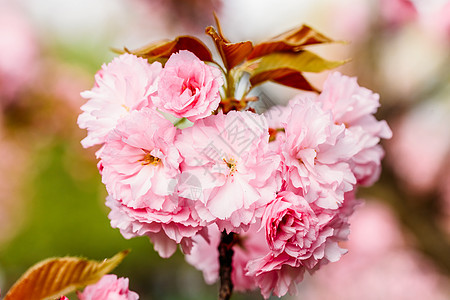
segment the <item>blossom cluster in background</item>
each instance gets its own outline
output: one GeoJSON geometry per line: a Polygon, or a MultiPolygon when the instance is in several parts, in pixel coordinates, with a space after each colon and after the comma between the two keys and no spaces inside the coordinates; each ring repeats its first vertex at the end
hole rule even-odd
{"type": "Polygon", "coordinates": [[[112,209],[109,215],[112,227],[119,228],[125,238],[146,235],[151,239],[157,252],[163,257],[171,257],[179,243],[189,263],[204,271],[206,282],[214,282],[218,276],[217,247],[221,231],[237,233],[232,277],[237,290],[247,290],[259,287],[265,299],[272,294],[282,296],[288,292],[295,293],[295,283],[301,281],[305,271],[313,272],[326,263],[337,261],[346,251],[337,245],[348,237],[348,219],[356,202],[354,195],[357,185],[370,185],[378,178],[383,151],[378,144],[381,138],[391,138],[391,132],[385,121],[377,121],[373,115],[379,106],[378,95],[357,85],[356,80],[334,72],[325,83],[321,95],[298,95],[285,107],[275,106],[262,115],[250,111],[231,111],[225,114],[219,108],[223,80],[220,69],[206,64],[189,51],[180,51],[170,57],[163,68],[159,62],[150,63],[128,53],[116,58],[97,73],[94,88],[81,94],[87,101],[78,120],[79,126],[88,130],[88,135],[81,143],[86,147],[101,145],[97,153],[99,170],[109,195],[105,204],[112,209]]]}

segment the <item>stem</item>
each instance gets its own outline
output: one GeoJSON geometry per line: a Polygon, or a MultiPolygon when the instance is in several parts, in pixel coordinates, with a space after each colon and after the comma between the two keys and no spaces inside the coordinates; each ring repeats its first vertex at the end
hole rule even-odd
{"type": "Polygon", "coordinates": [[[228,72],[225,74],[226,78],[227,87],[226,92],[226,97],[229,98],[234,98],[235,91],[234,80],[231,74],[231,72],[228,72]]]}
{"type": "Polygon", "coordinates": [[[175,127],[179,125],[185,121],[187,119],[183,117],[183,118],[180,119],[175,122],[174,125],[175,127]]]}
{"type": "Polygon", "coordinates": [[[219,261],[220,267],[219,271],[220,277],[220,281],[219,300],[229,300],[232,294],[233,286],[231,277],[232,269],[232,259],[234,252],[232,248],[234,241],[234,235],[233,231],[228,234],[223,230],[220,243],[218,247],[219,253],[219,261]]]}

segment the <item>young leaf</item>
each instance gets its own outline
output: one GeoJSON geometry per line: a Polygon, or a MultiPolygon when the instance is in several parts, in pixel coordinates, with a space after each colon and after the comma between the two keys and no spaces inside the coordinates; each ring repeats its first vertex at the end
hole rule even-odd
{"type": "Polygon", "coordinates": [[[278,52],[298,52],[306,46],[316,44],[328,43],[333,42],[333,40],[316,31],[307,25],[303,25],[299,28],[295,28],[282,34],[275,37],[267,41],[261,43],[254,46],[253,50],[248,57],[249,60],[255,58],[264,56],[271,53],[278,52]]]}
{"type": "Polygon", "coordinates": [[[249,41],[242,42],[236,43],[232,43],[225,38],[221,30],[220,24],[216,15],[214,15],[218,29],[218,33],[212,26],[207,27],[205,31],[213,40],[220,55],[226,69],[230,70],[237,65],[244,61],[247,56],[251,53],[253,49],[253,44],[249,41]]]}
{"type": "Polygon", "coordinates": [[[277,69],[263,72],[262,72],[250,78],[250,81],[253,87],[266,81],[273,81],[280,84],[291,87],[303,90],[309,91],[313,91],[317,92],[318,90],[311,85],[302,74],[301,72],[292,69],[286,68],[277,69]]]}
{"type": "Polygon", "coordinates": [[[200,60],[205,61],[212,61],[212,57],[211,53],[205,44],[198,39],[192,36],[180,36],[172,40],[166,40],[154,42],[143,47],[135,50],[130,50],[126,48],[122,51],[115,50],[116,52],[121,53],[130,53],[140,57],[146,58],[150,61],[162,60],[167,59],[173,54],[181,50],[187,50],[195,54],[200,60]]]}
{"type": "Polygon", "coordinates": [[[31,299],[35,300],[54,299],[64,294],[70,293],[78,288],[97,282],[104,275],[108,273],[118,265],[123,259],[128,254],[129,250],[125,250],[108,259],[101,262],[74,257],[51,258],[40,262],[29,269],[13,286],[6,295],[4,300],[16,300],[31,299]]]}
{"type": "Polygon", "coordinates": [[[274,53],[252,60],[248,61],[241,67],[242,71],[250,73],[250,79],[255,76],[264,72],[277,70],[278,69],[291,69],[300,72],[320,72],[338,67],[347,61],[328,61],[313,53],[305,50],[302,50],[296,53],[274,53]]]}

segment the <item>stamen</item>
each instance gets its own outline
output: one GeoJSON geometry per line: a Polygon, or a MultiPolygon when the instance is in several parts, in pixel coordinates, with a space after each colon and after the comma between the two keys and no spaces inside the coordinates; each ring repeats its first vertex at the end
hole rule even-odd
{"type": "Polygon", "coordinates": [[[161,162],[160,158],[152,156],[148,151],[143,158],[138,161],[140,161],[142,165],[147,165],[151,164],[156,166],[157,165],[161,162]]]}
{"type": "Polygon", "coordinates": [[[128,107],[124,104],[120,105],[128,112],[130,112],[130,108],[128,107]]]}
{"type": "Polygon", "coordinates": [[[236,170],[236,164],[237,162],[232,158],[230,158],[227,162],[226,158],[223,158],[223,160],[227,165],[227,166],[230,170],[230,175],[232,175],[236,170]]]}

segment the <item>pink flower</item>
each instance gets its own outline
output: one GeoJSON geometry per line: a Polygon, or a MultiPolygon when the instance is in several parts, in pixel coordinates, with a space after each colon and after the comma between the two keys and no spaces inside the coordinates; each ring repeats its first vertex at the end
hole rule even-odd
{"type": "Polygon", "coordinates": [[[119,228],[122,234],[126,238],[145,235],[149,236],[159,254],[163,257],[170,257],[176,249],[177,244],[181,244],[184,251],[189,252],[192,243],[190,238],[203,228],[204,224],[190,207],[194,207],[192,201],[181,198],[174,194],[177,183],[183,177],[177,177],[180,173],[179,166],[182,158],[174,144],[177,129],[157,111],[147,108],[138,111],[134,111],[119,121],[118,125],[109,135],[103,148],[99,153],[101,160],[99,164],[103,181],[110,195],[107,199],[107,204],[111,209],[110,217],[112,227],[119,228]]]}
{"type": "Polygon", "coordinates": [[[139,299],[139,295],[134,292],[129,290],[128,285],[128,278],[117,278],[117,276],[112,274],[105,275],[95,284],[87,286],[82,293],[78,292],[77,291],[77,295],[80,300],[135,300],[139,299]]]}
{"type": "MultiPolygon", "coordinates": [[[[262,220],[262,225],[265,229],[266,240],[270,249],[265,255],[251,261],[247,264],[249,277],[254,277],[261,290],[262,295],[267,299],[273,293],[280,297],[289,292],[294,295],[296,291],[295,284],[303,279],[305,261],[316,261],[312,257],[315,253],[325,242],[328,237],[332,235],[332,230],[327,230],[320,233],[321,228],[331,219],[328,218],[319,219],[305,199],[291,192],[281,192],[266,208],[262,220]]],[[[314,263],[310,263],[312,268],[314,263]]]]}
{"type": "Polygon", "coordinates": [[[279,153],[281,145],[285,142],[285,138],[284,127],[285,123],[291,112],[291,106],[286,106],[276,105],[265,111],[263,115],[266,117],[268,123],[270,139],[269,137],[269,145],[270,149],[276,153],[279,153]]]}
{"type": "Polygon", "coordinates": [[[247,266],[248,270],[247,276],[254,276],[264,298],[267,299],[273,294],[279,297],[283,296],[288,292],[292,295],[298,294],[296,284],[302,281],[305,270],[297,264],[285,254],[283,254],[275,258],[270,254],[260,259],[251,261],[247,266]]]}
{"type": "Polygon", "coordinates": [[[285,169],[282,175],[288,183],[288,188],[303,196],[309,203],[313,202],[320,207],[337,209],[344,199],[344,193],[353,189],[356,182],[348,161],[358,151],[355,139],[346,132],[344,125],[337,125],[333,124],[330,113],[323,111],[316,101],[306,96],[295,99],[290,116],[284,126],[286,142],[282,145],[281,154],[285,169]]]}
{"type": "Polygon", "coordinates": [[[278,255],[284,252],[293,257],[299,259],[309,258],[312,254],[316,242],[319,234],[319,220],[306,200],[302,197],[290,192],[281,192],[274,201],[271,202],[266,208],[262,219],[262,223],[265,228],[267,242],[274,255],[278,255]]]}
{"type": "Polygon", "coordinates": [[[337,72],[333,72],[325,82],[323,87],[323,91],[316,100],[322,104],[323,110],[331,112],[335,123],[341,125],[343,123],[348,130],[348,135],[352,136],[356,141],[358,150],[353,156],[349,162],[357,180],[358,184],[369,185],[373,184],[378,179],[381,169],[381,160],[384,156],[384,152],[378,144],[381,138],[388,139],[392,137],[392,133],[389,127],[385,121],[377,121],[374,116],[379,106],[379,95],[369,90],[358,85],[355,78],[344,76],[337,72]]]}
{"type": "Polygon", "coordinates": [[[217,222],[221,230],[224,229],[237,231],[256,221],[256,217],[266,203],[275,197],[276,185],[273,174],[279,163],[278,157],[269,153],[268,144],[268,131],[264,117],[248,112],[231,111],[226,116],[221,113],[197,121],[194,126],[183,130],[177,139],[176,144],[184,160],[180,167],[183,173],[189,173],[201,182],[201,193],[193,199],[188,188],[181,184],[178,188],[180,195],[197,201],[197,210],[204,220],[217,222]]]}
{"type": "Polygon", "coordinates": [[[111,210],[109,216],[112,228],[118,228],[123,236],[128,239],[138,236],[148,236],[154,245],[155,250],[164,258],[170,257],[176,250],[179,243],[184,253],[190,253],[192,246],[192,237],[202,231],[206,223],[199,218],[195,210],[191,209],[194,205],[191,200],[175,196],[165,196],[164,208],[158,210],[147,208],[140,208],[136,209],[126,206],[122,202],[111,197],[107,197],[106,204],[111,210]]]}
{"type": "Polygon", "coordinates": [[[173,194],[174,181],[179,173],[180,154],[174,144],[177,129],[157,111],[145,108],[140,111],[133,111],[119,121],[116,128],[110,132],[103,149],[99,153],[102,177],[102,181],[106,186],[108,192],[113,198],[121,200],[123,204],[133,208],[149,208],[158,210],[162,208],[167,196],[173,194]]]}
{"type": "Polygon", "coordinates": [[[193,122],[194,121],[209,116],[218,106],[221,100],[219,92],[219,88],[223,85],[223,80],[219,69],[205,64],[192,53],[186,50],[182,50],[172,55],[167,62],[162,72],[158,87],[158,96],[154,100],[155,105],[160,109],[180,118],[184,117],[193,122]]]}
{"type": "Polygon", "coordinates": [[[262,296],[267,299],[272,293],[280,298],[287,293],[297,294],[296,284],[302,281],[305,270],[313,272],[325,264],[338,261],[347,251],[339,247],[338,243],[346,240],[349,233],[348,226],[348,217],[352,213],[355,202],[352,194],[347,194],[344,204],[337,210],[325,210],[312,204],[311,208],[303,198],[290,192],[281,192],[275,201],[267,206],[263,219],[267,241],[271,250],[264,256],[248,261],[246,275],[255,278],[256,283],[261,289],[262,296]]]}
{"type": "Polygon", "coordinates": [[[83,112],[78,119],[78,127],[89,130],[86,138],[81,141],[83,147],[89,147],[98,144],[104,143],[108,134],[116,125],[119,119],[126,115],[131,111],[147,107],[152,105],[151,98],[156,93],[157,83],[157,79],[162,67],[159,61],[149,65],[146,60],[130,54],[124,54],[114,59],[107,65],[103,65],[101,70],[96,74],[94,87],[90,90],[81,93],[82,97],[89,100],[81,108],[83,112]]]}

